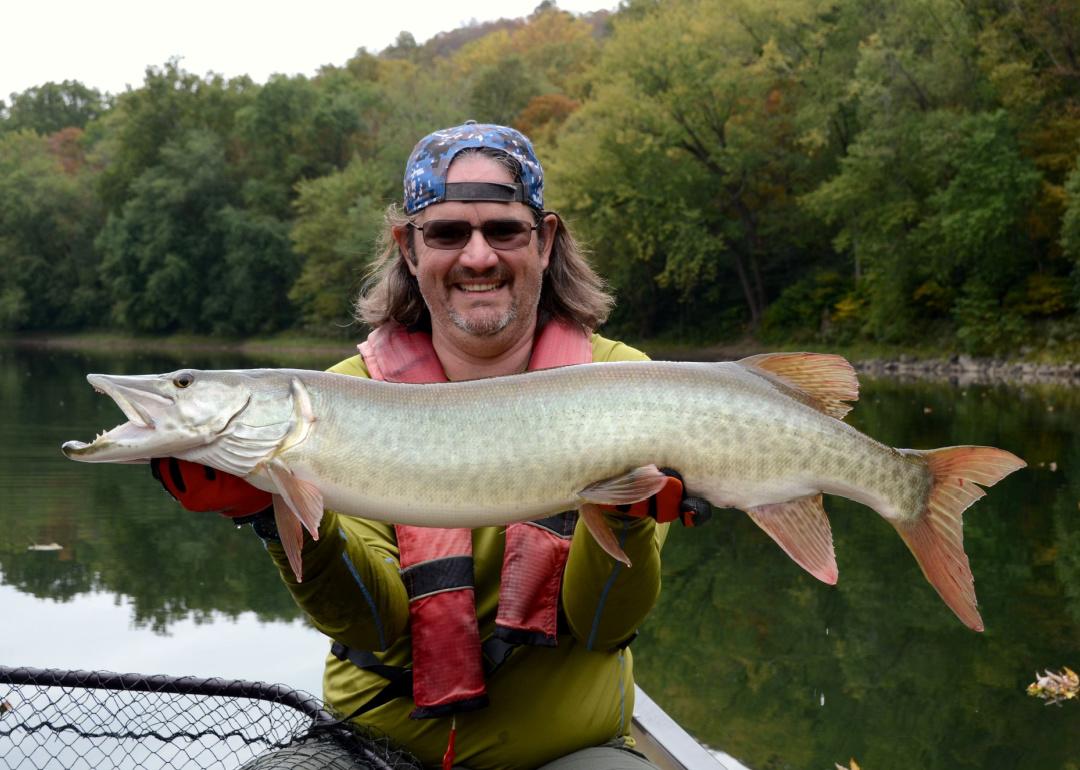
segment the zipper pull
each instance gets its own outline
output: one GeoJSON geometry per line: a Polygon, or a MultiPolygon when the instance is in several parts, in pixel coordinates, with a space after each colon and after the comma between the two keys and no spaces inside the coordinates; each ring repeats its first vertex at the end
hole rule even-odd
{"type": "Polygon", "coordinates": [[[452,770],[454,764],[455,754],[456,724],[456,714],[452,719],[447,748],[442,761],[442,770],[452,770]]]}

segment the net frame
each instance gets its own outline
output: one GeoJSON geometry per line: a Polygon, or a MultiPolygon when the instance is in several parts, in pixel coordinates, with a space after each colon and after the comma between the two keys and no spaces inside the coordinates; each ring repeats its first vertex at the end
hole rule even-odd
{"type": "Polygon", "coordinates": [[[421,768],[418,761],[383,738],[366,734],[350,723],[343,722],[315,696],[285,685],[233,679],[0,666],[0,770],[81,770],[191,768],[211,770],[295,768],[332,768],[336,770],[391,770],[421,768]]]}

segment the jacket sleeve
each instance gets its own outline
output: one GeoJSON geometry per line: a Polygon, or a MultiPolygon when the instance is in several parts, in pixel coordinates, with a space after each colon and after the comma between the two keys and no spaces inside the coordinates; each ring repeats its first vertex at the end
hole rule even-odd
{"type": "Polygon", "coordinates": [[[632,519],[614,515],[604,515],[606,520],[633,565],[628,568],[615,561],[601,549],[582,521],[578,522],[572,542],[563,581],[562,596],[564,612],[572,633],[591,650],[610,650],[628,642],[656,603],[661,587],[661,549],[670,525],[657,523],[650,518],[632,519]]]}
{"type": "Polygon", "coordinates": [[[319,540],[314,542],[305,531],[302,553],[303,581],[297,583],[280,543],[269,542],[267,548],[294,600],[321,632],[351,648],[375,651],[385,650],[403,633],[408,621],[408,597],[398,569],[398,552],[391,525],[337,515],[334,511],[326,511],[319,529],[319,540]]]}

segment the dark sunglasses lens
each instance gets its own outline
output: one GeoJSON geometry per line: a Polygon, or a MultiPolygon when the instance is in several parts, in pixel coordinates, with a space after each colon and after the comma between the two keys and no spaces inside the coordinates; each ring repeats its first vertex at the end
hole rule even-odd
{"type": "Polygon", "coordinates": [[[425,244],[432,248],[447,249],[460,248],[467,243],[472,233],[472,227],[470,223],[464,221],[444,220],[437,220],[426,223],[423,227],[422,232],[425,244]]]}
{"type": "Polygon", "coordinates": [[[516,248],[526,245],[531,238],[531,228],[528,223],[517,220],[491,220],[484,223],[481,228],[484,237],[491,246],[497,248],[516,248]]]}

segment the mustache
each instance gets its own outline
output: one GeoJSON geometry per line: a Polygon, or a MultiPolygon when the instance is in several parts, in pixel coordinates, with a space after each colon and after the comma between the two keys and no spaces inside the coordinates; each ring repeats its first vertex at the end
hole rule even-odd
{"type": "Polygon", "coordinates": [[[501,266],[494,266],[488,270],[478,271],[462,266],[454,266],[447,275],[446,279],[447,283],[455,283],[467,280],[475,281],[508,282],[512,277],[510,271],[501,266]]]}

